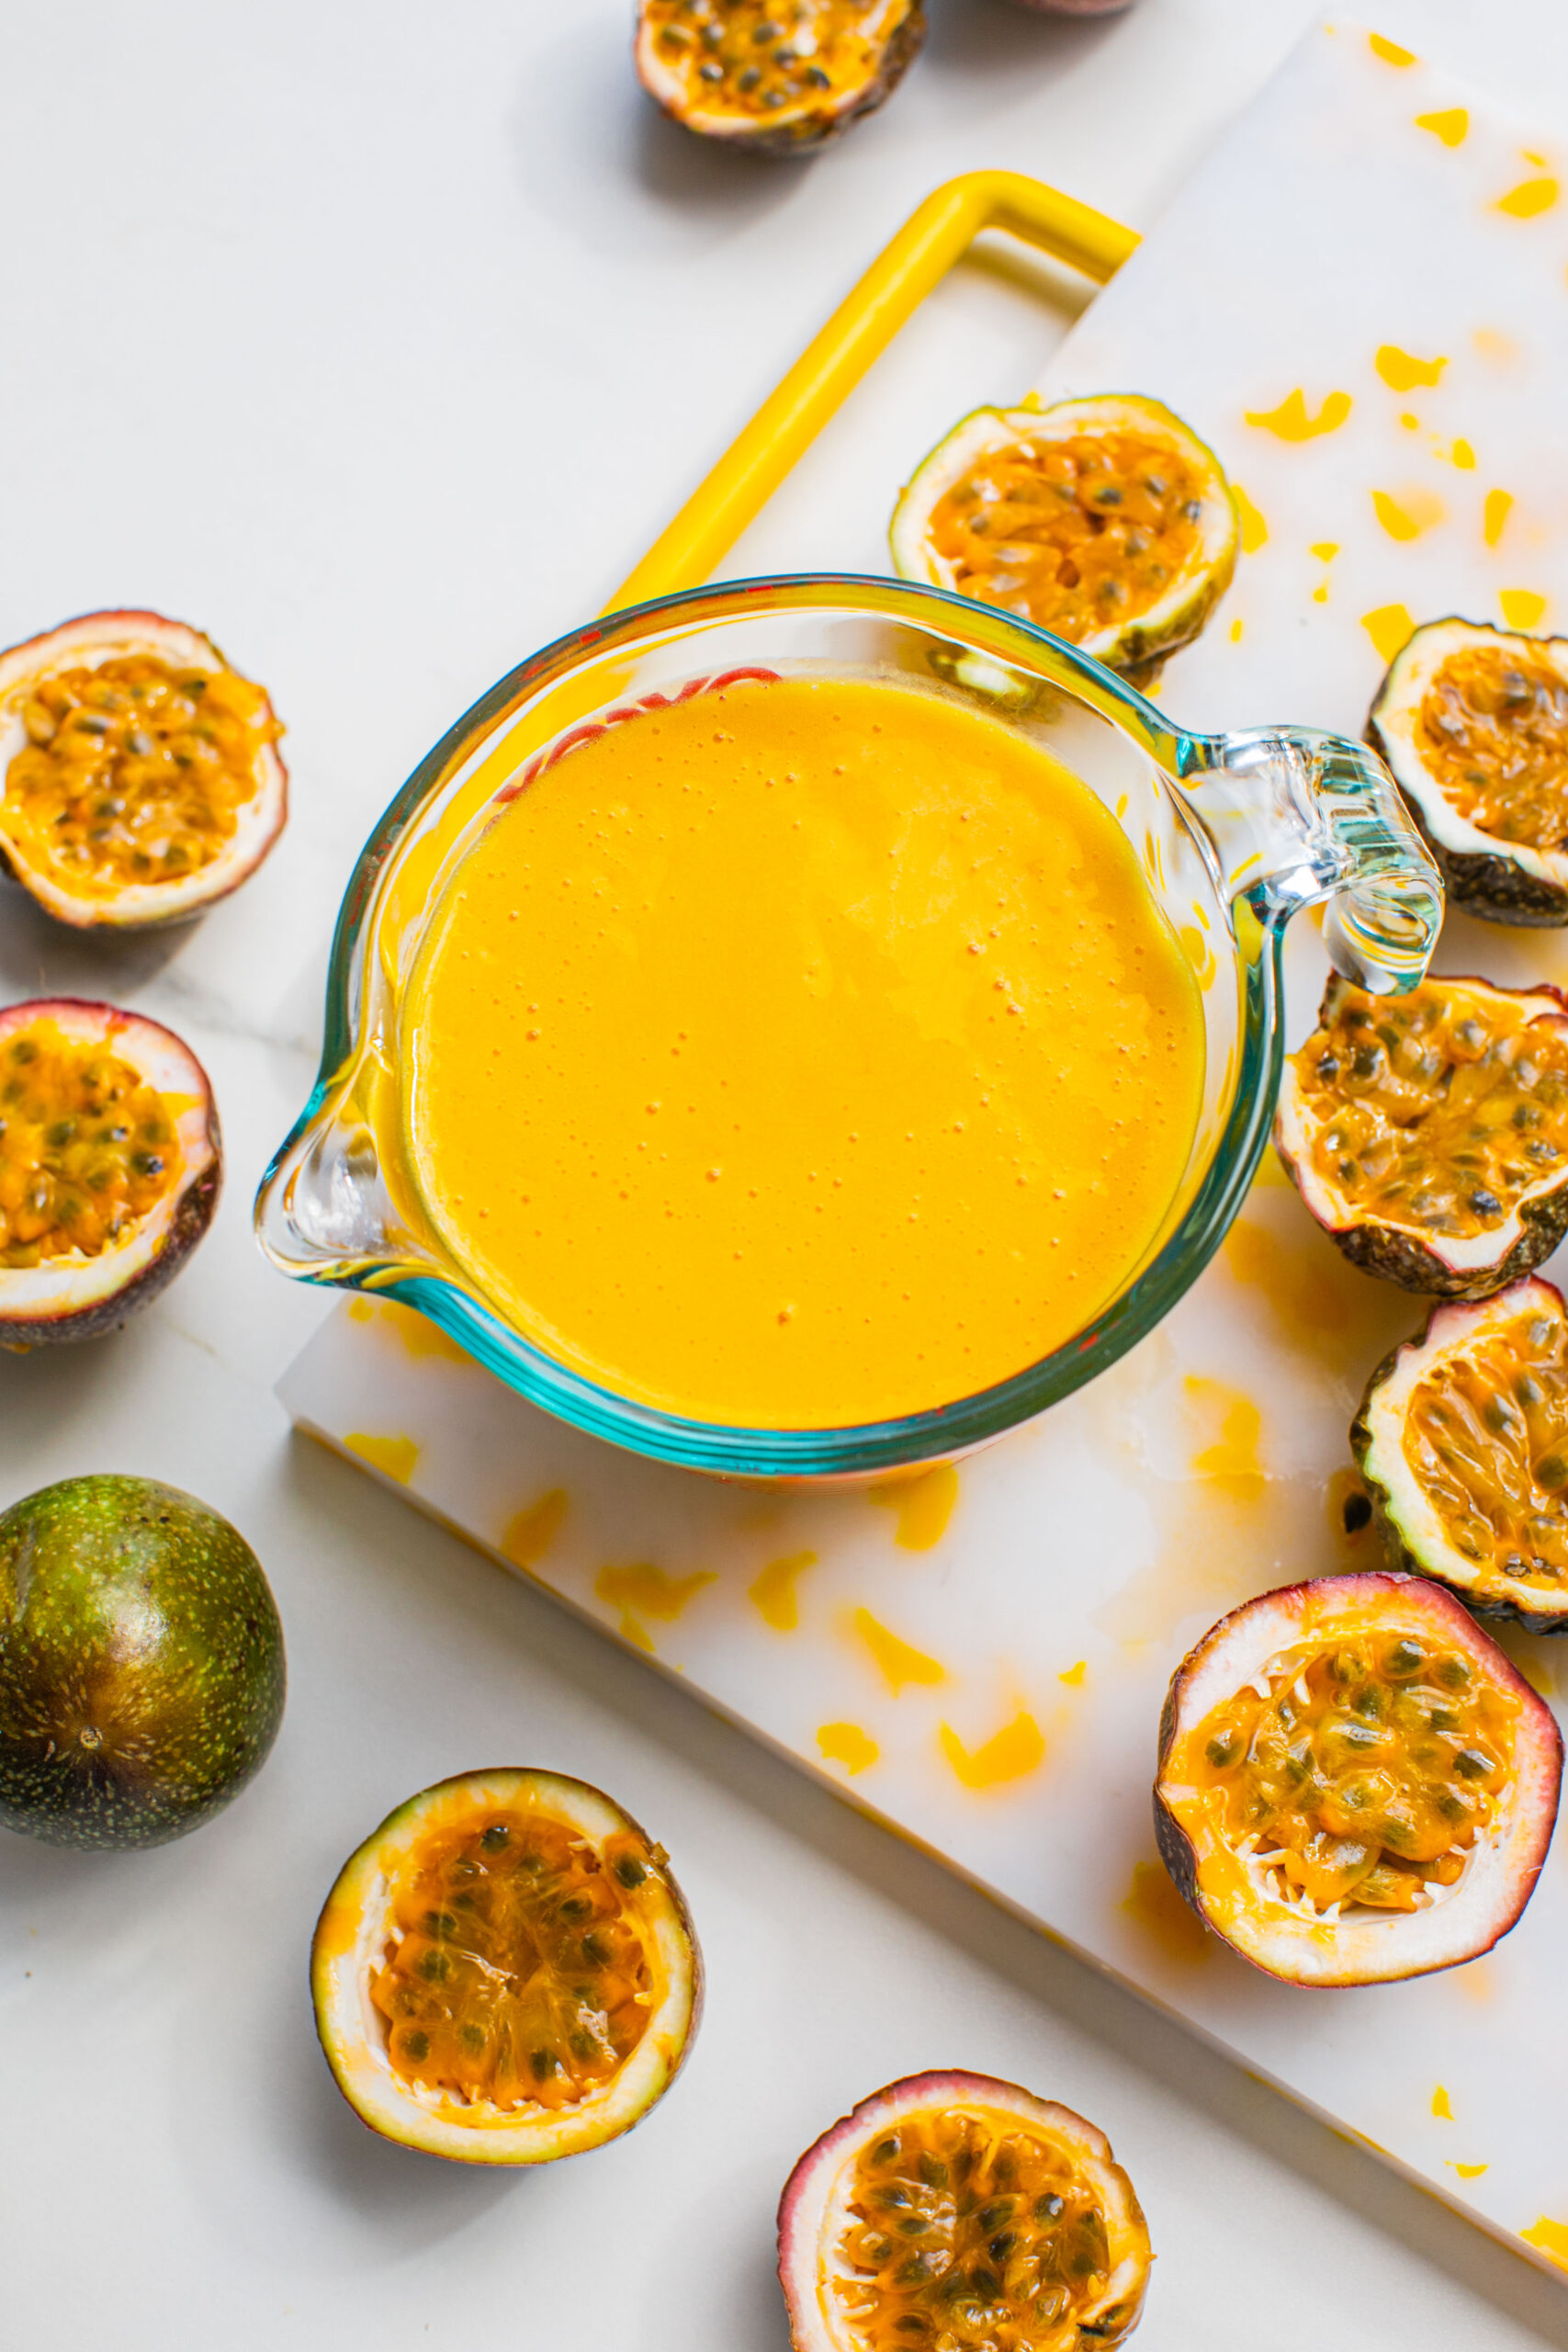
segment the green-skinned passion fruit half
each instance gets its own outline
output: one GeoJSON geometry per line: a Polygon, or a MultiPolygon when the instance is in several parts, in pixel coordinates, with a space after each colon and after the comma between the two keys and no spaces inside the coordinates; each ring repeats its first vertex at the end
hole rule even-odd
{"type": "Polygon", "coordinates": [[[584,1782],[541,1770],[499,1769],[455,1776],[414,1796],[390,1815],[345,1864],[323,1906],[313,1943],[310,1979],[319,2036],[339,2088],[366,2124],[398,2143],[461,2162],[513,2165],[538,2164],[601,2145],[638,2123],[669,2086],[686,2056],[701,2014],[702,1968],[694,1930],[663,1851],[615,1803],[584,1782]]]}
{"type": "Polygon", "coordinates": [[[287,820],[287,774],[276,746],[282,730],[264,689],[238,673],[205,635],[149,611],[112,611],[85,616],[0,654],[0,861],[49,914],[70,926],[139,930],[186,920],[237,888],[266,856],[287,820]]]}
{"type": "Polygon", "coordinates": [[[109,1475],[75,1477],[35,1492],[0,1514],[0,1822],[49,1843],[105,1850],[156,1846],[188,1833],[227,1805],[265,1762],[281,1721],[287,1682],[282,1632],[270,1588],[253,1550],[227,1520],[188,1494],[149,1479],[109,1475]]]}
{"type": "Polygon", "coordinates": [[[1172,1678],[1161,1724],[1154,1816],[1160,1850],[1177,1887],[1206,1925],[1265,1973],[1303,1985],[1340,1986],[1396,1981],[1458,1964],[1488,1951],[1518,1920],[1547,1855],[1558,1806],[1562,1746],[1552,1713],[1450,1593],[1428,1580],[1374,1571],[1317,1580],[1259,1596],[1220,1622],[1191,1651],[1172,1678]]]}
{"type": "Polygon", "coordinates": [[[1568,1317],[1561,1292],[1540,1277],[1527,1277],[1484,1301],[1448,1303],[1435,1309],[1423,1332],[1396,1350],[1374,1371],[1352,1428],[1351,1442],[1393,1566],[1441,1581],[1478,1614],[1516,1620],[1540,1634],[1568,1632],[1568,1317]]]}
{"type": "Polygon", "coordinates": [[[1541,1263],[1568,1230],[1568,1001],[1553,988],[1512,991],[1472,978],[1430,977],[1402,998],[1373,997],[1337,976],[1328,984],[1314,1033],[1286,1063],[1275,1127],[1276,1149],[1308,1208],[1349,1259],[1367,1271],[1414,1291],[1455,1297],[1483,1297],[1541,1263]]]}
{"type": "Polygon", "coordinates": [[[963,420],[921,464],[898,501],[889,532],[893,564],[899,576],[945,588],[1021,615],[1120,671],[1142,674],[1197,635],[1233,576],[1238,544],[1238,514],[1224,471],[1211,450],[1169,409],[1139,395],[1104,394],[1043,407],[982,408],[963,420]]]}
{"type": "Polygon", "coordinates": [[[1483,919],[1516,925],[1552,926],[1568,923],[1568,639],[1511,634],[1454,617],[1419,628],[1391,663],[1371,707],[1367,738],[1386,762],[1430,844],[1452,901],[1483,919]]]}
{"type": "Polygon", "coordinates": [[[47,1342],[96,1337],[118,1326],[165,1289],[210,1224],[221,1181],[221,1146],[213,1093],[202,1066],[180,1039],[160,1023],[109,1005],[51,998],[0,1010],[0,1345],[20,1350],[47,1342]]]}
{"type": "Polygon", "coordinates": [[[667,114],[698,135],[770,156],[800,155],[843,132],[886,101],[920,50],[926,31],[923,0],[639,0],[635,56],[641,84],[667,114]]]}
{"type": "Polygon", "coordinates": [[[1146,2225],[1131,2183],[1102,2132],[1070,2109],[998,2078],[961,2072],[931,2072],[901,2080],[871,2096],[821,2136],[795,2166],[779,2209],[779,2271],[796,2352],[1062,2352],[1123,2344],[1140,2319],[1152,2259],[1146,2225]]]}

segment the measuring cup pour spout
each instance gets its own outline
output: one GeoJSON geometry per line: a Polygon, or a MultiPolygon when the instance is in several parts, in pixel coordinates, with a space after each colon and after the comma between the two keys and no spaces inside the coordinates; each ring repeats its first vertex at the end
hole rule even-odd
{"type": "Polygon", "coordinates": [[[1347,978],[1374,993],[1403,994],[1422,980],[1437,942],[1444,907],[1438,872],[1382,763],[1359,743],[1325,731],[1289,727],[1179,740],[1171,765],[1181,804],[1213,857],[1216,880],[1238,913],[1244,903],[1264,930],[1277,932],[1302,908],[1327,899],[1324,939],[1336,967],[1347,978]]]}

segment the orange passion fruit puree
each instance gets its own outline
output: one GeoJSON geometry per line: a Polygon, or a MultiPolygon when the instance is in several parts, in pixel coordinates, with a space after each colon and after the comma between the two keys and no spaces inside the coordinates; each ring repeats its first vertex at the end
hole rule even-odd
{"type": "Polygon", "coordinates": [[[940,1406],[1024,1367],[1078,1330],[1124,1280],[1157,1231],[1184,1170],[1200,1105],[1205,1035],[1195,980],[1119,826],[1084,786],[1021,735],[938,694],[868,681],[795,679],[740,684],[614,725],[537,776],[463,860],[433,919],[403,1012],[412,1161],[433,1219],[477,1284],[547,1351],[626,1395],[700,1418],[780,1428],[850,1424],[940,1406]]]}
{"type": "Polygon", "coordinates": [[[1458,815],[1496,839],[1553,852],[1568,848],[1568,681],[1544,660],[1531,660],[1499,647],[1475,646],[1454,653],[1440,665],[1422,701],[1416,739],[1425,766],[1458,815]]]}
{"type": "Polygon", "coordinates": [[[1502,1329],[1493,1328],[1441,1358],[1416,1384],[1406,1408],[1403,1435],[1404,1457],[1457,1551],[1508,1577],[1557,1585],[1568,1575],[1568,1330],[1561,1315],[1529,1308],[1502,1329]]]}
{"type": "Polygon", "coordinates": [[[102,888],[176,880],[215,861],[236,831],[239,811],[256,792],[255,761],[261,750],[282,733],[264,690],[232,672],[175,667],[148,653],[55,673],[34,683],[21,710],[28,741],[10,761],[5,782],[4,816],[28,865],[55,871],[68,887],[102,888]]]}
{"type": "Polygon", "coordinates": [[[649,0],[647,12],[662,61],[682,74],[689,105],[701,113],[760,119],[862,86],[874,73],[888,34],[909,12],[909,0],[649,0]]]}
{"type": "Polygon", "coordinates": [[[1226,1846],[1247,1859],[1262,1894],[1325,1912],[1349,1905],[1404,1913],[1425,1908],[1459,1880],[1476,1838],[1490,1823],[1509,1771],[1517,1702],[1490,1684],[1465,1656],[1417,1635],[1362,1624],[1347,1628],[1338,1645],[1270,1662],[1257,1680],[1212,1712],[1191,1738],[1193,1782],[1218,1794],[1218,1822],[1226,1846]]]}
{"type": "Polygon", "coordinates": [[[1098,2189],[1057,2143],[1007,2118],[960,2110],[911,2113],[860,2155],[848,2201],[848,2218],[832,2275],[835,2290],[865,2352],[923,2345],[1000,2352],[1055,2344],[1058,2324],[1064,2344],[1077,2346],[1074,2316],[1104,2292],[1112,2265],[1098,2189]]]}
{"type": "Polygon", "coordinates": [[[175,1120],[164,1098],[108,1045],[69,1038],[55,1020],[45,1017],[0,1042],[0,1266],[18,1269],[73,1253],[94,1257],[126,1237],[176,1182],[182,1161],[175,1120]]]}
{"type": "Polygon", "coordinates": [[[611,1838],[598,1851],[569,1826],[533,1813],[501,1812],[464,1828],[435,1831],[415,1851],[409,1872],[393,1893],[384,1961],[370,1981],[370,1997],[386,2022],[389,2062],[400,2077],[503,2110],[529,2105],[557,2109],[577,2104],[613,2080],[643,2037],[652,1996],[652,1973],[637,1898],[657,1859],[629,1832],[611,1838]]]}
{"type": "Polygon", "coordinates": [[[1189,466],[1170,446],[1127,431],[1028,440],[986,455],[937,502],[927,528],[930,543],[954,569],[961,592],[1019,613],[1074,642],[1143,615],[1162,597],[1195,553],[1201,527],[1201,487],[1189,466]]]}
{"type": "Polygon", "coordinates": [[[1387,1224],[1443,1236],[1471,1238],[1501,1226],[1528,1190],[1563,1172],[1568,1150],[1568,1024],[1530,1017],[1517,1002],[1436,979],[1396,1000],[1344,989],[1331,1026],[1316,1030],[1292,1059],[1314,1128],[1311,1153],[1315,1171],[1342,1200],[1387,1224]]]}

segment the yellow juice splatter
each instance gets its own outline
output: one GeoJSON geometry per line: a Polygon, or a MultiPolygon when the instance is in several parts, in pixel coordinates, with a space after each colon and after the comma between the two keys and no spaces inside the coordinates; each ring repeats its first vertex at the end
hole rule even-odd
{"type": "Polygon", "coordinates": [[[1427,489],[1417,487],[1401,491],[1397,498],[1382,490],[1373,490],[1371,494],[1378,520],[1391,537],[1402,542],[1412,540],[1444,518],[1445,511],[1441,501],[1427,489]]]}
{"type": "Polygon", "coordinates": [[[1368,34],[1368,45],[1372,53],[1382,62],[1397,68],[1409,67],[1417,62],[1416,54],[1377,33],[1372,32],[1368,34]]]}
{"type": "Polygon", "coordinates": [[[1367,631],[1379,655],[1385,662],[1392,662],[1414,633],[1416,626],[1408,610],[1403,604],[1392,604],[1368,612],[1361,616],[1361,625],[1367,631]]]}
{"type": "Polygon", "coordinates": [[[1533,591],[1519,589],[1505,589],[1499,592],[1498,604],[1504,618],[1510,628],[1522,631],[1534,628],[1546,613],[1548,600],[1544,595],[1533,591]]]}
{"type": "Polygon", "coordinates": [[[864,1645],[896,1697],[908,1685],[939,1685],[947,1679],[946,1670],[938,1661],[903,1640],[862,1607],[853,1612],[852,1626],[864,1645]]]}
{"type": "Polygon", "coordinates": [[[379,1435],[365,1432],[350,1432],[343,1439],[345,1447],[381,1473],[400,1483],[408,1484],[419,1458],[420,1448],[414,1441],[403,1435],[379,1435]]]}
{"type": "Polygon", "coordinates": [[[749,1589],[749,1596],[766,1623],[776,1632],[794,1632],[799,1624],[799,1604],[795,1586],[798,1576],[818,1563],[818,1554],[808,1549],[773,1560],[764,1566],[749,1589]]]}
{"type": "Polygon", "coordinates": [[[1484,500],[1483,531],[1485,544],[1490,548],[1497,547],[1514,502],[1512,495],[1502,489],[1493,489],[1487,492],[1484,500]]]}
{"type": "Polygon", "coordinates": [[[1393,390],[1403,392],[1420,387],[1436,387],[1449,360],[1442,356],[1427,361],[1390,344],[1381,346],[1375,356],[1374,364],[1381,378],[1393,390]]]}
{"type": "Polygon", "coordinates": [[[1542,2214],[1534,2224],[1519,2233],[1523,2239],[1543,2253],[1559,2267],[1568,2270],[1568,2224],[1542,2214]]]}
{"type": "Polygon", "coordinates": [[[531,1566],[548,1552],[569,1510],[569,1498],[564,1488],[554,1487],[542,1494],[533,1503],[521,1509],[508,1522],[498,1547],[510,1563],[524,1569],[531,1566]]]}
{"type": "Polygon", "coordinates": [[[1038,1769],[1045,1756],[1044,1737],[1033,1715],[1023,1710],[974,1751],[967,1750],[953,1728],[944,1723],[939,1731],[942,1752],[963,1785],[973,1791],[985,1790],[1025,1777],[1038,1769]]]}
{"type": "Polygon", "coordinates": [[[1072,1667],[1060,1672],[1057,1679],[1071,1687],[1079,1688],[1083,1686],[1087,1672],[1087,1660],[1079,1660],[1072,1667]]]}
{"type": "Polygon", "coordinates": [[[1323,541],[1312,544],[1308,551],[1320,561],[1331,562],[1339,551],[1338,543],[1323,541]]]}
{"type": "Polygon", "coordinates": [[[952,1464],[939,1464],[917,1478],[871,1489],[870,1499],[875,1504],[896,1510],[898,1516],[895,1542],[905,1550],[922,1551],[933,1548],[945,1532],[959,1494],[958,1474],[952,1464]]]}
{"type": "Polygon", "coordinates": [[[1455,2170],[1457,2176],[1463,2179],[1473,2179],[1483,2175],[1490,2168],[1487,2163],[1464,2164],[1452,2160],[1446,2160],[1451,2169],[1455,2170]]]}
{"type": "Polygon", "coordinates": [[[1466,108],[1458,107],[1432,111],[1414,118],[1415,125],[1437,137],[1444,145],[1451,149],[1459,146],[1468,134],[1469,114],[1466,108]]]}
{"type": "Polygon", "coordinates": [[[1450,455],[1451,460],[1456,469],[1463,470],[1473,470],[1476,464],[1475,453],[1471,444],[1463,438],[1457,438],[1452,445],[1450,455]]]}
{"type": "Polygon", "coordinates": [[[1229,634],[1232,642],[1238,643],[1242,640],[1244,630],[1244,622],[1239,616],[1232,621],[1229,634]]]}
{"type": "Polygon", "coordinates": [[[1178,1891],[1161,1862],[1140,1861],[1134,1866],[1130,1892],[1120,1907],[1160,1945],[1167,1958],[1190,1964],[1204,1962],[1211,1957],[1213,1946],[1207,1931],[1178,1891]]]}
{"type": "Polygon", "coordinates": [[[682,1577],[672,1577],[661,1567],[649,1562],[604,1566],[595,1582],[595,1595],[609,1606],[622,1611],[620,1631],[622,1637],[650,1653],[655,1645],[640,1620],[644,1616],[673,1623],[700,1589],[716,1580],[711,1572],[694,1572],[682,1577]]]}
{"type": "Polygon", "coordinates": [[[1255,553],[1266,543],[1269,534],[1266,519],[1241,486],[1234,481],[1231,486],[1238,514],[1242,549],[1247,554],[1255,553]]]}
{"type": "Polygon", "coordinates": [[[861,1727],[852,1723],[840,1721],[821,1724],[816,1735],[818,1745],[825,1761],[840,1763],[851,1775],[856,1774],[877,1761],[880,1752],[877,1743],[861,1727]]]}
{"type": "Polygon", "coordinates": [[[1246,420],[1249,424],[1270,431],[1285,441],[1298,443],[1333,432],[1345,424],[1354,405],[1349,394],[1337,390],[1327,393],[1314,416],[1308,413],[1304,392],[1298,388],[1288,394],[1277,409],[1269,412],[1246,412],[1246,420]]]}
{"type": "Polygon", "coordinates": [[[1431,2100],[1431,2113],[1436,2119],[1452,2122],[1454,2119],[1449,2092],[1444,2086],[1438,2084],[1434,2090],[1431,2100]]]}
{"type": "Polygon", "coordinates": [[[1252,1499],[1262,1491],[1265,1476],[1258,1457],[1262,1419],[1258,1408],[1248,1398],[1218,1382],[1201,1375],[1189,1375],[1183,1384],[1188,1396],[1208,1420],[1219,1416],[1220,1432],[1216,1441],[1198,1450],[1192,1457],[1191,1469],[1239,1500],[1252,1499]]]}
{"type": "Polygon", "coordinates": [[[1495,209],[1506,215],[1521,220],[1534,218],[1555,206],[1559,196],[1559,184],[1553,177],[1542,176],[1522,182],[1497,200],[1495,209]]]}

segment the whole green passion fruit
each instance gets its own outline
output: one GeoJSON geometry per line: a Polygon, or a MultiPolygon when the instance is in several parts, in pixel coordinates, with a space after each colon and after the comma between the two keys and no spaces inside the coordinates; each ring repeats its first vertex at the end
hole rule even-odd
{"type": "Polygon", "coordinates": [[[123,1850],[165,1843],[195,1828],[222,1808],[256,1772],[274,1743],[283,1711],[286,1678],[283,1634],[272,1593],[255,1555],[230,1521],[188,1494],[143,1477],[104,1475],[75,1477],[39,1490],[0,1513],[0,1823],[52,1844],[123,1850]]]}

